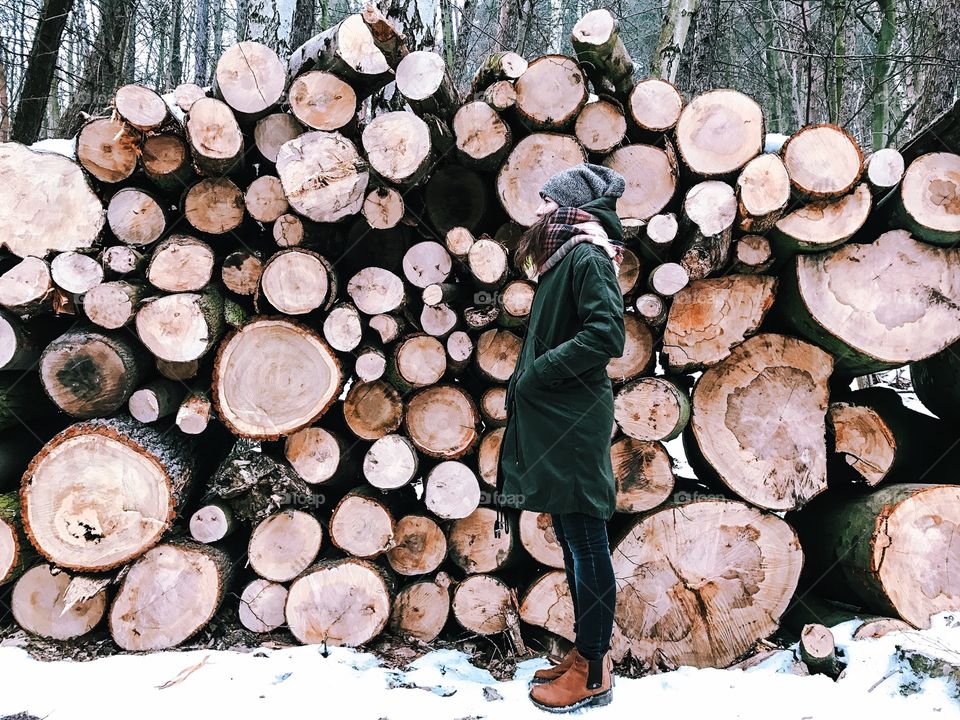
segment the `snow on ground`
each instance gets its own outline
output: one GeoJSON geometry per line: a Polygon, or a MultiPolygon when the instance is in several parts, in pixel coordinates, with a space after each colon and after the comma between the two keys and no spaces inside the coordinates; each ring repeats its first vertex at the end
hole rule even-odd
{"type": "MultiPolygon", "coordinates": [[[[25,711],[48,720],[130,720],[211,717],[237,719],[273,717],[346,717],[350,720],[480,718],[520,720],[552,717],[529,704],[527,682],[534,670],[548,663],[540,658],[520,663],[512,681],[498,682],[485,670],[475,668],[460,651],[437,650],[419,658],[404,670],[390,670],[370,653],[333,646],[325,657],[317,645],[279,649],[256,649],[244,652],[198,650],[137,655],[116,655],[87,662],[34,660],[20,647],[0,647],[0,717],[25,711]]],[[[838,624],[832,630],[850,665],[844,678],[836,682],[824,676],[798,676],[789,672],[794,650],[781,650],[750,670],[696,669],[685,665],[671,672],[634,679],[617,677],[612,704],[574,714],[593,718],[690,717],[793,720],[869,717],[873,720],[912,718],[960,718],[957,688],[943,679],[918,678],[894,659],[897,645],[960,663],[960,613],[941,613],[933,618],[930,630],[893,633],[883,638],[851,641],[857,620],[838,624]],[[915,692],[901,694],[904,687],[914,687],[915,692]]]]}

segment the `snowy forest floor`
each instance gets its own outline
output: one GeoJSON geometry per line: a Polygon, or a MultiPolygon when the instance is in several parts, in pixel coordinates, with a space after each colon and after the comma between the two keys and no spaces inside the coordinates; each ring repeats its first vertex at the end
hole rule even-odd
{"type": "MultiPolygon", "coordinates": [[[[0,720],[90,720],[219,717],[241,720],[248,718],[329,716],[346,712],[351,720],[447,718],[465,720],[550,717],[530,704],[527,697],[529,676],[547,663],[541,656],[522,660],[499,679],[488,669],[475,666],[466,651],[450,648],[432,649],[425,653],[409,647],[385,655],[382,647],[369,652],[343,647],[302,646],[244,647],[230,650],[194,649],[146,654],[114,654],[83,662],[72,659],[47,660],[43,648],[16,632],[0,643],[0,720]]],[[[681,668],[637,678],[617,676],[611,705],[574,714],[598,718],[636,718],[648,713],[690,717],[796,720],[838,718],[848,719],[853,714],[874,719],[960,718],[960,671],[931,678],[902,657],[905,649],[960,666],[960,614],[944,612],[933,617],[928,630],[892,633],[882,638],[852,641],[856,620],[835,625],[832,630],[848,667],[838,682],[822,675],[800,676],[793,674],[796,646],[778,650],[750,670],[681,668]]],[[[502,671],[509,664],[492,665],[502,671]]]]}

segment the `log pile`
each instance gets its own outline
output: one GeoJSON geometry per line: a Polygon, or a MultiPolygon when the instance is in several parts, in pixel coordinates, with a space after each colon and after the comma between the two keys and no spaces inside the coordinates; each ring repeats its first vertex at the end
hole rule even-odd
{"type": "Polygon", "coordinates": [[[532,510],[508,514],[509,533],[494,535],[491,502],[507,411],[504,392],[517,360],[536,284],[513,259],[518,236],[534,221],[541,182],[557,171],[588,159],[616,169],[627,179],[618,207],[628,243],[619,279],[625,302],[626,349],[607,366],[616,397],[611,451],[619,501],[610,529],[618,588],[614,659],[646,668],[731,665],[776,630],[788,606],[812,671],[837,673],[832,641],[815,617],[795,616],[804,588],[860,604],[869,617],[925,626],[931,612],[960,609],[960,559],[954,538],[960,515],[955,459],[960,378],[960,147],[865,156],[854,138],[835,125],[801,127],[778,152],[764,154],[764,113],[750,97],[724,87],[689,98],[661,79],[637,79],[613,17],[605,9],[589,13],[573,29],[575,56],[494,54],[477,70],[468,94],[458,95],[441,55],[416,49],[371,5],[282,58],[257,42],[240,42],[218,60],[213,87],[181,86],[163,97],[142,86],[121,87],[109,113],[82,126],[70,157],[7,143],[0,146],[0,423],[0,583],[8,585],[15,620],[30,632],[58,639],[82,636],[104,621],[116,644],[129,651],[172,647],[199,633],[219,610],[263,634],[285,626],[301,642],[362,645],[385,631],[429,642],[444,633],[505,634],[517,652],[572,641],[572,605],[550,516],[532,510]],[[904,407],[896,393],[849,390],[857,376],[908,365],[932,417],[904,407]],[[664,443],[680,437],[697,478],[677,477],[664,443]]]}

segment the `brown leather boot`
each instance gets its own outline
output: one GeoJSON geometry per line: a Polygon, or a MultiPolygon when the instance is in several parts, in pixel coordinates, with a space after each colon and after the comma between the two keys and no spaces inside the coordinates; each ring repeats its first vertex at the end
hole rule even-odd
{"type": "Polygon", "coordinates": [[[610,667],[609,652],[602,658],[599,665],[599,681],[596,687],[588,687],[589,661],[577,652],[569,669],[558,678],[550,682],[534,685],[529,694],[532,702],[538,707],[549,712],[562,713],[586,707],[606,705],[612,701],[612,678],[610,667]]]}
{"type": "Polygon", "coordinates": [[[572,665],[575,654],[579,653],[574,645],[566,654],[559,663],[550,667],[535,671],[532,680],[533,685],[552,681],[559,677],[572,665]]]}

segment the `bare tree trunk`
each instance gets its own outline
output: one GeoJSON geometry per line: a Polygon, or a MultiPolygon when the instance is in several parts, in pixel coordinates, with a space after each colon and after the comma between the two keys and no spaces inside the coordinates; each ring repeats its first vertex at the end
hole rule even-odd
{"type": "Polygon", "coordinates": [[[173,19],[173,23],[171,29],[171,34],[169,72],[167,83],[167,88],[175,88],[181,83],[183,75],[183,66],[181,54],[181,28],[182,0],[172,0],[171,12],[173,19]]]}
{"type": "MultiPolygon", "coordinates": [[[[60,47],[62,34],[74,0],[47,0],[44,5],[36,31],[21,89],[21,98],[10,135],[11,140],[29,144],[38,139],[43,121],[52,79],[56,68],[57,54],[53,49],[60,47]]],[[[4,117],[6,117],[6,97],[4,97],[4,117]]]]}
{"type": "Polygon", "coordinates": [[[876,0],[881,13],[881,23],[878,31],[876,57],[873,68],[874,90],[872,115],[871,120],[872,150],[876,151],[885,148],[888,144],[888,132],[890,117],[891,94],[888,79],[891,64],[890,57],[896,34],[896,0],[876,0]]]}
{"type": "Polygon", "coordinates": [[[660,37],[655,49],[651,62],[652,71],[663,79],[674,83],[690,26],[699,9],[699,0],[670,0],[670,4],[667,10],[661,30],[660,37]]]}
{"type": "Polygon", "coordinates": [[[197,0],[196,7],[195,27],[196,31],[194,83],[202,86],[207,84],[209,77],[208,63],[209,35],[209,0],[197,0]]]}

